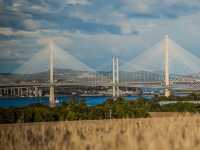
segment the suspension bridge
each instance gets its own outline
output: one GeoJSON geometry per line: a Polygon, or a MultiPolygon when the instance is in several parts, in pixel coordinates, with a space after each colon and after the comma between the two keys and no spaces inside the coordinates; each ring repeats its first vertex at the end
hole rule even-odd
{"type": "Polygon", "coordinates": [[[147,88],[162,89],[165,96],[169,97],[174,90],[179,90],[200,91],[200,80],[194,75],[199,73],[200,59],[180,46],[166,35],[164,39],[151,48],[145,51],[128,62],[124,62],[117,57],[115,55],[110,62],[98,68],[94,69],[90,67],[57,46],[54,43],[51,39],[46,39],[42,42],[46,45],[45,49],[37,53],[27,62],[14,72],[18,74],[34,74],[43,71],[49,71],[48,79],[44,82],[39,82],[35,83],[31,82],[3,84],[0,84],[0,93],[8,93],[9,88],[11,95],[18,95],[26,89],[26,93],[30,93],[28,87],[34,88],[33,92],[37,97],[39,94],[39,88],[44,87],[49,88],[49,99],[51,106],[55,106],[55,87],[73,86],[92,87],[90,88],[99,87],[106,87],[112,90],[112,97],[118,97],[123,94],[122,88],[147,88]],[[57,81],[58,78],[55,72],[56,68],[69,69],[69,74],[62,74],[62,76],[67,76],[64,81],[57,81]]]}

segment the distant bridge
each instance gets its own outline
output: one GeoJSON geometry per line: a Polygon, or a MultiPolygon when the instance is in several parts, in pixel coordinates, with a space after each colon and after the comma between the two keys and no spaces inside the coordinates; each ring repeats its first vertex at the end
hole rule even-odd
{"type": "MultiPolygon", "coordinates": [[[[166,34],[165,39],[161,43],[154,51],[148,51],[148,53],[144,55],[145,59],[139,56],[132,62],[127,64],[126,67],[129,73],[127,79],[125,79],[124,70],[119,68],[119,62],[118,57],[113,57],[111,70],[101,73],[90,74],[89,72],[93,72],[93,70],[87,66],[82,63],[72,56],[59,49],[56,52],[60,54],[59,57],[53,56],[56,54],[54,50],[56,48],[51,40],[47,40],[48,50],[50,51],[45,51],[38,54],[33,57],[34,58],[41,56],[41,58],[36,60],[32,59],[22,67],[20,71],[27,69],[32,70],[31,65],[36,62],[38,66],[44,66],[40,64],[47,55],[48,59],[44,61],[48,62],[49,68],[49,78],[46,82],[42,83],[31,83],[27,82],[21,83],[16,83],[0,84],[0,93],[6,94],[11,93],[11,95],[23,95],[20,93],[26,92],[27,96],[30,92],[36,96],[41,94],[40,88],[49,88],[49,99],[51,106],[55,106],[55,102],[54,87],[74,87],[78,86],[87,87],[107,87],[112,88],[112,93],[113,97],[120,97],[120,90],[125,87],[126,88],[142,88],[163,89],[165,97],[169,97],[171,95],[171,91],[200,91],[200,81],[195,80],[183,81],[178,80],[174,79],[170,79],[170,57],[175,58],[182,52],[184,56],[188,53],[188,56],[193,57],[188,61],[189,65],[181,61],[182,66],[188,70],[191,68],[198,70],[199,66],[194,63],[200,63],[198,58],[190,54],[182,48],[175,43],[172,42],[166,34]],[[84,68],[86,72],[81,74],[81,72],[77,75],[81,75],[77,79],[73,79],[73,81],[69,81],[55,82],[54,75],[54,61],[56,57],[63,68],[66,64],[70,69],[75,70],[80,69],[80,67],[84,68]],[[163,65],[162,68],[156,68],[163,70],[163,77],[161,80],[158,74],[152,72],[148,74],[149,73],[142,72],[142,75],[136,73],[136,79],[139,79],[139,80],[135,80],[128,78],[132,75],[129,71],[135,67],[141,69],[151,70],[154,66],[158,67],[163,61],[163,65]],[[148,62],[150,55],[152,55],[154,60],[157,59],[161,60],[162,62],[157,62],[154,65],[148,62]],[[175,54],[174,56],[169,54],[169,50],[172,49],[170,45],[174,44],[175,54]],[[71,64],[67,64],[66,59],[69,60],[71,64]],[[164,52],[164,57],[162,58],[161,52],[164,52]],[[135,63],[139,63],[139,66],[135,66],[135,63]],[[147,68],[143,66],[146,62],[147,68]],[[159,77],[157,81],[154,76],[159,77]],[[144,82],[140,80],[141,78],[144,78],[144,82]]],[[[185,62],[185,57],[180,58],[184,59],[185,62]]],[[[70,75],[73,76],[73,74],[70,75]]]]}
{"type": "MultiPolygon", "coordinates": [[[[96,86],[105,87],[111,87],[113,86],[113,82],[96,82],[92,81],[88,82],[87,81],[85,82],[63,82],[45,83],[14,83],[4,84],[0,84],[0,88],[7,88],[28,87],[48,87],[54,85],[52,86],[59,87],[78,86],[93,87],[98,87],[96,86]]],[[[158,81],[152,82],[154,81],[146,82],[132,81],[134,82],[121,82],[115,86],[121,87],[125,87],[142,88],[163,88],[164,82],[162,81],[158,81]]],[[[200,90],[200,81],[171,81],[171,87],[169,88],[182,90],[189,89],[200,90]]]]}

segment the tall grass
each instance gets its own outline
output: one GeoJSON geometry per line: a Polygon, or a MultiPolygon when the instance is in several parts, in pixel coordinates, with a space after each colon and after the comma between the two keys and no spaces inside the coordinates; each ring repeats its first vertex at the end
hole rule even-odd
{"type": "Polygon", "coordinates": [[[80,121],[68,122],[46,123],[20,124],[0,125],[0,149],[3,150],[200,150],[200,118],[197,116],[189,116],[185,117],[169,117],[159,118],[137,119],[104,120],[96,121],[80,121]]]}

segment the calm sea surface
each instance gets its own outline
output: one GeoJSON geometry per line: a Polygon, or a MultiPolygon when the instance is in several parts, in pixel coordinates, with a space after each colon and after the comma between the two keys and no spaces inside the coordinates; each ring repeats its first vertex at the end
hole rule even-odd
{"type": "MultiPolygon", "coordinates": [[[[48,97],[39,97],[41,98],[35,97],[20,97],[18,98],[0,98],[0,107],[2,108],[17,107],[28,106],[28,105],[40,103],[41,104],[47,105],[49,104],[48,97]]],[[[93,106],[99,104],[100,104],[106,101],[109,97],[103,96],[87,96],[83,97],[76,97],[81,100],[85,100],[85,101],[89,106],[93,106]]],[[[57,99],[60,102],[56,104],[59,105],[63,103],[64,102],[66,102],[72,97],[68,96],[58,96],[57,99]]],[[[128,100],[134,100],[140,97],[138,96],[127,96],[129,97],[124,97],[128,100]]],[[[150,99],[153,96],[144,96],[144,98],[150,99]]]]}

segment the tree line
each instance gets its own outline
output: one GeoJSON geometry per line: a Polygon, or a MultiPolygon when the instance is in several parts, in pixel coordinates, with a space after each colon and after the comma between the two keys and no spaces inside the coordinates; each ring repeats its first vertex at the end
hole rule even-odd
{"type": "Polygon", "coordinates": [[[149,112],[200,112],[200,105],[196,104],[179,102],[174,104],[159,105],[158,101],[163,99],[163,97],[156,97],[150,100],[147,100],[141,97],[136,100],[130,101],[123,98],[118,98],[117,100],[109,99],[102,104],[94,106],[88,106],[84,100],[78,100],[75,98],[70,99],[69,101],[64,103],[60,106],[53,108],[49,108],[51,107],[39,104],[36,104],[29,106],[17,108],[0,108],[0,123],[11,123],[34,122],[46,122],[50,121],[81,120],[91,120],[106,119],[129,118],[150,117],[149,112]]]}

